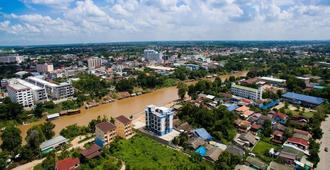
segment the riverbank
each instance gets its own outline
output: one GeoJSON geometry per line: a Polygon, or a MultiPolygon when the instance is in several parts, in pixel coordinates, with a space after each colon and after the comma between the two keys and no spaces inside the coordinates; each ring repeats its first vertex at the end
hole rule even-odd
{"type": "Polygon", "coordinates": [[[316,170],[322,170],[329,169],[330,165],[330,161],[329,160],[330,156],[330,152],[327,152],[324,150],[326,146],[327,147],[330,148],[330,117],[327,117],[325,121],[322,122],[321,126],[322,132],[323,130],[323,135],[321,141],[322,142],[320,146],[320,153],[319,151],[320,162],[319,162],[317,167],[316,170]]]}
{"type": "MultiPolygon", "coordinates": [[[[116,117],[120,115],[124,115],[128,117],[132,115],[134,120],[140,116],[147,105],[153,104],[162,106],[171,103],[179,98],[177,94],[177,88],[174,86],[154,90],[149,93],[144,94],[119,100],[115,100],[114,102],[105,104],[101,104],[97,106],[87,110],[83,107],[81,107],[81,112],[80,114],[64,116],[59,118],[52,121],[55,125],[54,131],[56,135],[64,128],[70,125],[76,124],[82,126],[86,126],[93,119],[95,119],[99,116],[116,117]]],[[[21,131],[21,135],[23,140],[23,144],[25,144],[26,131],[34,125],[42,124],[47,120],[42,119],[35,122],[25,125],[19,125],[18,127],[21,131]]],[[[227,79],[231,76],[239,77],[240,76],[244,76],[248,73],[245,71],[228,74],[219,76],[223,80],[227,79]]],[[[193,83],[198,81],[191,81],[187,84],[193,83]]],[[[209,79],[213,80],[214,78],[209,79]]]]}

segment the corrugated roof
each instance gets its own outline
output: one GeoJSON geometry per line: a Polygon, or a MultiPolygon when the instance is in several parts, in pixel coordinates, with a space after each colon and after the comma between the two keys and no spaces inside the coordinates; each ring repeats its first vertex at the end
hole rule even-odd
{"type": "Polygon", "coordinates": [[[212,137],[204,128],[198,128],[200,129],[195,129],[194,132],[200,137],[205,140],[209,140],[213,138],[212,137]]]}
{"type": "Polygon", "coordinates": [[[324,101],[324,99],[319,97],[310,96],[296,93],[292,92],[289,92],[284,94],[281,96],[287,98],[301,101],[314,104],[318,105],[323,103],[324,101]]]}
{"type": "Polygon", "coordinates": [[[40,149],[43,150],[47,149],[54,146],[54,145],[58,145],[62,143],[64,143],[68,141],[69,140],[62,136],[58,136],[56,137],[55,137],[40,144],[40,149]]]}

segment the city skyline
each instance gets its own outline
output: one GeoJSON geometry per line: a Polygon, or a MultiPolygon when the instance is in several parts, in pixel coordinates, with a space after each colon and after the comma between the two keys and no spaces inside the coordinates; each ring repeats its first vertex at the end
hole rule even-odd
{"type": "Polygon", "coordinates": [[[330,35],[330,1],[324,0],[274,0],[270,1],[262,0],[164,0],[78,0],[16,0],[10,1],[0,0],[0,38],[0,45],[33,45],[56,44],[87,43],[140,41],[151,41],[214,40],[330,40],[330,35]]]}

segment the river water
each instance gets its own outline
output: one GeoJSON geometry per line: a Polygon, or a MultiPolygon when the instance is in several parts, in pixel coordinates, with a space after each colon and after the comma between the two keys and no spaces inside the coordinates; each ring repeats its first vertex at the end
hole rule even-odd
{"type": "MultiPolygon", "coordinates": [[[[138,96],[128,98],[120,100],[117,100],[111,103],[103,104],[98,106],[87,110],[84,108],[81,109],[81,113],[76,115],[64,116],[52,121],[56,125],[54,129],[56,135],[65,127],[73,124],[82,125],[87,125],[92,119],[96,119],[99,116],[116,117],[120,115],[124,115],[128,117],[132,115],[134,119],[140,115],[143,111],[146,106],[151,104],[158,105],[163,105],[168,104],[178,99],[177,91],[177,87],[169,87],[155,90],[149,93],[138,96]]],[[[21,131],[21,133],[23,140],[25,139],[27,130],[33,126],[45,122],[45,118],[41,120],[37,121],[30,124],[17,126],[21,131]]],[[[245,76],[247,72],[237,72],[232,74],[219,76],[223,81],[230,76],[245,76]]]]}

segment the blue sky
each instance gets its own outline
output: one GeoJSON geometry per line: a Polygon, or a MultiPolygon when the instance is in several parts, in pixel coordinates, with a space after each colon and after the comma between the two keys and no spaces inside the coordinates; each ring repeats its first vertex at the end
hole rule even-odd
{"type": "Polygon", "coordinates": [[[330,0],[0,0],[0,45],[16,45],[49,44],[105,42],[130,41],[171,40],[330,40],[330,0]]]}

